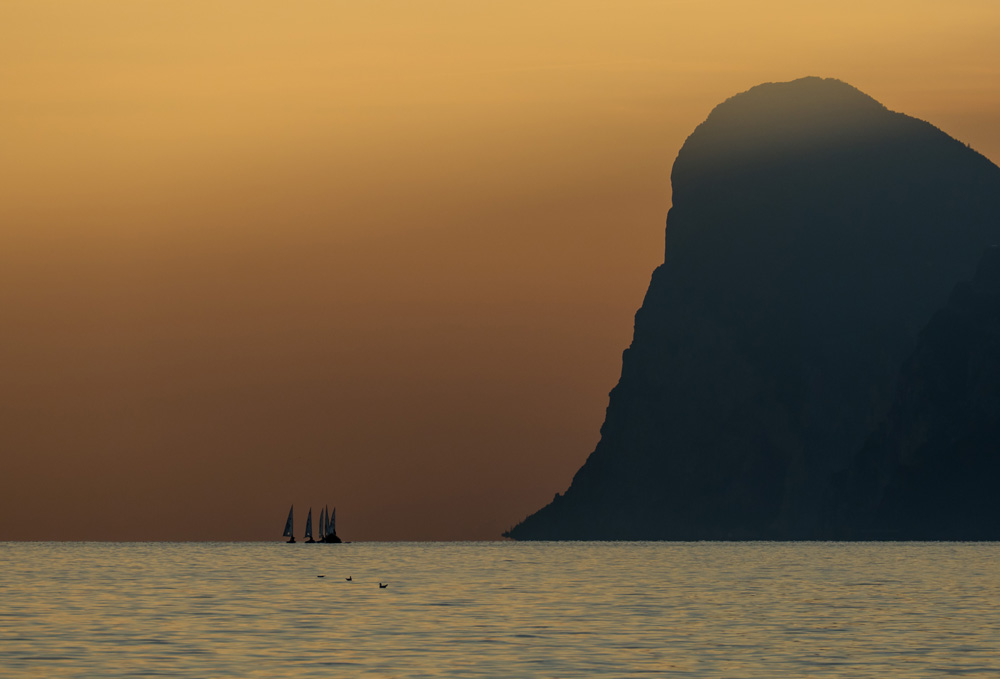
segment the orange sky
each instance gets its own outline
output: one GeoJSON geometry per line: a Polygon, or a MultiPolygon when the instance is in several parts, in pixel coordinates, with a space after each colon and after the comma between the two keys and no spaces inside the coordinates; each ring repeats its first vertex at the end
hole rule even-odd
{"type": "Polygon", "coordinates": [[[345,539],[491,539],[562,490],[593,447],[651,270],[662,260],[663,221],[670,204],[669,169],[682,141],[718,102],[759,83],[813,75],[841,78],[895,109],[928,120],[996,161],[1000,158],[1000,6],[994,0],[812,3],[789,2],[305,0],[290,4],[258,0],[0,2],[0,539],[278,539],[289,503],[303,516],[309,505],[336,504],[345,539]]]}

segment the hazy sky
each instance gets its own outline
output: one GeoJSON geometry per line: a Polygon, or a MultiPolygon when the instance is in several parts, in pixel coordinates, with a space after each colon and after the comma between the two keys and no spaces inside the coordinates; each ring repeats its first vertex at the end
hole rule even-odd
{"type": "Polygon", "coordinates": [[[1000,156],[1000,4],[994,0],[808,3],[794,2],[365,0],[269,1],[0,0],[0,539],[278,539],[289,504],[296,503],[299,535],[308,506],[335,505],[344,539],[491,539],[563,490],[593,447],[651,271],[662,260],[663,222],[670,204],[669,168],[686,135],[722,100],[761,82],[815,75],[844,79],[894,109],[927,120],[997,161],[1000,156]]]}

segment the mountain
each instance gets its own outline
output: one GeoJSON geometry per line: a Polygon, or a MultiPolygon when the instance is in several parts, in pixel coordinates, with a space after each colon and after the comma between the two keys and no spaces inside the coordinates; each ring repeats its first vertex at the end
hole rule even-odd
{"type": "Polygon", "coordinates": [[[620,382],[611,392],[600,441],[565,492],[506,533],[514,539],[806,539],[826,536],[830,516],[823,502],[890,409],[900,368],[915,347],[919,331],[947,301],[954,283],[971,278],[984,247],[1000,240],[1000,170],[984,157],[925,122],[889,110],[855,88],[833,79],[806,78],[757,86],[720,104],[685,142],[672,168],[673,204],[667,216],[664,263],[655,270],[635,323],[632,345],[624,352],[620,382]]]}
{"type": "Polygon", "coordinates": [[[972,281],[958,284],[945,307],[936,314],[920,334],[916,349],[901,368],[894,400],[886,421],[869,439],[832,500],[842,513],[833,534],[845,539],[966,540],[1000,540],[1000,495],[995,490],[1000,477],[1000,249],[993,247],[986,252],[972,281]]]}

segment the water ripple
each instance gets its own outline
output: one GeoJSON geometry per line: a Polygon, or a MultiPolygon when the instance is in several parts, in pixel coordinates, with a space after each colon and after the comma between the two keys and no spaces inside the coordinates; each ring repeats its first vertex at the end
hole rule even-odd
{"type": "Polygon", "coordinates": [[[653,675],[716,677],[1000,676],[1000,548],[999,544],[679,543],[360,543],[336,546],[241,543],[0,543],[0,679],[36,677],[293,677],[642,677],[653,675]]]}

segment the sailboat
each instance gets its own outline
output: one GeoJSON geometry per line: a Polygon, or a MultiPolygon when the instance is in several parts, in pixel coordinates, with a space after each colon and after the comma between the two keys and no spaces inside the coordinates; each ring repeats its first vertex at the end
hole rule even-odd
{"type": "Polygon", "coordinates": [[[324,534],[323,542],[330,544],[339,544],[343,541],[337,536],[335,523],[336,513],[335,507],[332,512],[327,511],[326,513],[325,536],[324,534]]]}
{"type": "Polygon", "coordinates": [[[284,537],[288,537],[290,539],[286,543],[295,543],[295,539],[293,533],[293,513],[294,505],[291,506],[286,522],[283,534],[284,537]]]}
{"type": "MultiPolygon", "coordinates": [[[[312,509],[310,508],[307,516],[304,536],[306,543],[340,544],[344,542],[336,535],[336,509],[331,510],[325,505],[318,518],[317,527],[318,540],[314,539],[312,520],[312,509]]],[[[285,525],[283,536],[289,538],[286,543],[296,543],[293,533],[293,518],[294,504],[290,509],[285,525]]]]}
{"type": "Polygon", "coordinates": [[[307,544],[316,542],[313,537],[312,528],[312,519],[311,515],[312,511],[310,507],[307,517],[306,527],[304,537],[309,538],[305,541],[307,544]]]}

